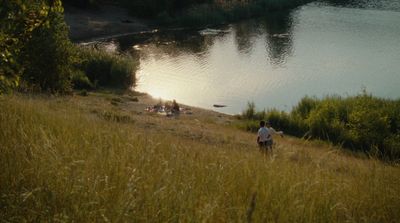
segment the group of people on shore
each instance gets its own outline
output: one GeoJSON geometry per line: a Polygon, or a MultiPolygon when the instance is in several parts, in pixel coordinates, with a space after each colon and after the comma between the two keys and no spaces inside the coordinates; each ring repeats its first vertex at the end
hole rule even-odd
{"type": "Polygon", "coordinates": [[[279,136],[283,137],[283,132],[281,131],[277,131],[273,128],[271,126],[269,122],[261,121],[260,122],[260,127],[258,131],[257,140],[258,145],[261,152],[268,152],[268,150],[270,150],[272,155],[273,149],[273,144],[274,144],[272,135],[281,135],[279,136]]]}
{"type": "Polygon", "coordinates": [[[168,102],[164,103],[161,101],[157,104],[153,106],[150,106],[145,109],[145,111],[165,115],[168,117],[174,116],[178,116],[181,112],[184,112],[186,114],[192,114],[192,112],[187,110],[191,110],[187,108],[181,108],[177,102],[175,101],[177,100],[173,100],[172,103],[168,102]]]}

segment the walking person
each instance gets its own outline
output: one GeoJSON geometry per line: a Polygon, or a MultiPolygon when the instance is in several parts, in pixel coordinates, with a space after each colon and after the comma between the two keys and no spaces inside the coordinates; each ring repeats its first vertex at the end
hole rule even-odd
{"type": "Polygon", "coordinates": [[[272,155],[273,150],[272,149],[273,143],[273,139],[272,135],[281,135],[279,136],[283,137],[283,132],[281,131],[277,131],[273,128],[271,126],[269,122],[261,121],[260,122],[260,127],[258,131],[257,142],[259,146],[260,151],[263,152],[267,152],[269,148],[270,149],[272,155]]]}

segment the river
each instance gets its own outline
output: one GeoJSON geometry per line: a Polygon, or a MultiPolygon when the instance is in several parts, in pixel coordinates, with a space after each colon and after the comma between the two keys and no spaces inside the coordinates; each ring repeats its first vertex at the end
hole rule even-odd
{"type": "Polygon", "coordinates": [[[320,98],[327,95],[338,95],[342,96],[355,95],[365,90],[373,95],[385,98],[400,98],[400,0],[371,0],[347,1],[331,0],[311,3],[290,11],[269,14],[262,18],[249,20],[212,29],[200,30],[179,30],[135,35],[109,39],[102,43],[121,51],[133,53],[140,56],[140,66],[137,73],[138,81],[136,90],[148,93],[156,98],[175,99],[181,103],[231,114],[241,113],[246,107],[248,102],[254,102],[258,109],[266,109],[275,108],[288,111],[305,95],[320,98]],[[215,108],[212,104],[223,104],[226,108],[215,108]]]}

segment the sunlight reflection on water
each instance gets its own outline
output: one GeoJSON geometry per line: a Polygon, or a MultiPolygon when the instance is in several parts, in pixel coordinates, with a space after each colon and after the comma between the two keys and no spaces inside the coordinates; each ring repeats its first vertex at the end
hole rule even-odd
{"type": "Polygon", "coordinates": [[[144,35],[128,36],[113,41],[118,44],[115,48],[122,51],[129,51],[140,55],[140,67],[137,74],[139,79],[137,89],[157,97],[168,99],[175,99],[179,102],[195,106],[213,109],[212,104],[225,104],[229,106],[216,110],[228,113],[239,113],[244,109],[248,101],[254,101],[258,108],[275,108],[288,110],[306,95],[321,97],[328,94],[351,95],[357,94],[365,87],[368,92],[378,96],[396,98],[400,96],[398,88],[400,84],[400,43],[398,39],[400,35],[400,13],[395,10],[375,10],[369,5],[366,10],[335,1],[335,6],[323,4],[311,4],[292,11],[269,15],[264,18],[246,21],[221,28],[221,33],[214,29],[208,33],[191,30],[176,32],[162,32],[149,36],[144,35]]]}

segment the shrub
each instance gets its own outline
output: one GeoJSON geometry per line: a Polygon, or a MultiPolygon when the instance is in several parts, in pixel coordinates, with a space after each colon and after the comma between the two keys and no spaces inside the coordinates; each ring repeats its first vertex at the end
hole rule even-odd
{"type": "Polygon", "coordinates": [[[383,144],[384,139],[390,135],[390,131],[389,118],[385,104],[387,103],[383,100],[378,100],[374,98],[368,96],[364,96],[358,98],[352,102],[353,109],[349,115],[348,127],[352,142],[356,147],[361,148],[365,151],[369,150],[371,146],[375,146],[381,149],[383,144]]]}
{"type": "Polygon", "coordinates": [[[54,92],[68,92],[70,89],[70,69],[73,58],[72,51],[72,44],[68,38],[67,28],[63,19],[63,9],[60,0],[51,1],[51,2],[41,0],[39,1],[5,1],[0,11],[0,46],[2,50],[0,61],[0,92],[10,88],[20,87],[21,79],[24,83],[24,86],[34,89],[44,90],[54,92]]]}
{"type": "Polygon", "coordinates": [[[384,149],[382,150],[383,154],[382,155],[387,158],[391,160],[400,160],[400,133],[396,133],[398,134],[392,135],[384,139],[383,143],[383,147],[384,149]]]}
{"type": "Polygon", "coordinates": [[[32,38],[28,42],[24,50],[24,58],[26,62],[25,66],[25,70],[23,74],[23,78],[32,84],[40,86],[41,89],[53,92],[57,91],[64,92],[71,90],[71,83],[73,55],[73,45],[69,40],[67,27],[60,12],[50,11],[49,18],[49,25],[37,28],[32,34],[32,38]]]}
{"type": "Polygon", "coordinates": [[[93,84],[82,70],[78,70],[74,72],[72,76],[72,84],[75,89],[84,89],[89,90],[95,88],[95,85],[93,84]]]}
{"type": "Polygon", "coordinates": [[[255,117],[256,112],[255,107],[255,103],[253,102],[248,102],[248,104],[246,105],[248,105],[247,109],[243,112],[243,116],[248,119],[254,119],[255,117]]]}
{"type": "Polygon", "coordinates": [[[327,100],[326,102],[318,104],[314,109],[310,110],[307,120],[309,128],[311,135],[320,137],[319,138],[328,140],[333,139],[337,139],[341,133],[336,129],[340,128],[340,122],[337,117],[336,105],[333,101],[327,100]]]}
{"type": "Polygon", "coordinates": [[[277,127],[282,128],[288,129],[289,125],[289,117],[285,112],[281,112],[275,109],[267,111],[266,115],[266,119],[270,122],[270,124],[277,127]]]}
{"type": "Polygon", "coordinates": [[[80,53],[80,63],[78,64],[78,68],[84,71],[89,80],[94,86],[115,87],[119,87],[126,88],[134,86],[136,81],[135,77],[135,73],[137,65],[137,62],[131,57],[123,55],[112,54],[107,52],[92,48],[79,48],[80,53]]]}
{"type": "MultiPolygon", "coordinates": [[[[328,96],[320,100],[315,98],[305,97],[288,113],[273,109],[266,112],[265,117],[273,126],[295,136],[305,136],[317,139],[327,140],[336,144],[340,144],[347,148],[354,150],[360,150],[370,154],[374,154],[384,159],[388,159],[392,160],[400,158],[400,149],[398,141],[400,133],[400,101],[377,98],[364,93],[353,97],[343,98],[336,96],[328,96]]],[[[258,115],[261,112],[256,112],[254,104],[249,103],[248,108],[242,113],[242,117],[249,120],[260,119],[265,119],[258,115]]],[[[253,128],[246,126],[247,131],[253,128]]]]}
{"type": "Polygon", "coordinates": [[[304,119],[308,118],[309,114],[316,106],[318,102],[319,101],[315,98],[313,98],[306,96],[303,98],[302,98],[298,105],[293,108],[292,113],[294,115],[298,115],[302,118],[304,119]]]}

